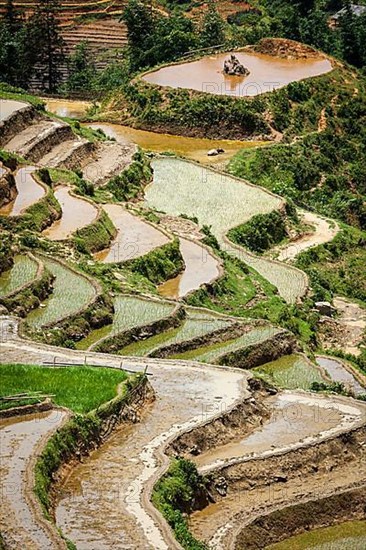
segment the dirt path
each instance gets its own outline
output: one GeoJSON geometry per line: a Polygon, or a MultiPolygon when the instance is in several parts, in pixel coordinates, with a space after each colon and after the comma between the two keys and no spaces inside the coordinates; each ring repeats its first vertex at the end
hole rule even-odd
{"type": "Polygon", "coordinates": [[[339,297],[335,297],[333,301],[339,315],[338,321],[344,329],[344,341],[342,347],[343,351],[356,355],[360,354],[359,346],[363,338],[366,338],[366,310],[357,304],[350,301],[344,298],[339,297]]]}
{"type": "Polygon", "coordinates": [[[321,217],[314,213],[305,211],[301,211],[302,222],[310,225],[314,227],[314,231],[308,234],[303,235],[296,241],[275,250],[279,251],[277,259],[284,262],[293,260],[299,253],[307,249],[330,241],[335,237],[339,230],[339,226],[334,222],[321,217]]]}
{"type": "Polygon", "coordinates": [[[0,517],[1,523],[1,532],[7,548],[16,550],[23,548],[29,550],[65,549],[65,545],[48,522],[43,519],[42,514],[33,492],[35,458],[42,448],[45,442],[50,436],[63,422],[67,416],[67,412],[60,410],[53,410],[49,412],[7,419],[0,421],[0,437],[1,459],[0,469],[1,475],[1,488],[2,500],[0,517]]]}

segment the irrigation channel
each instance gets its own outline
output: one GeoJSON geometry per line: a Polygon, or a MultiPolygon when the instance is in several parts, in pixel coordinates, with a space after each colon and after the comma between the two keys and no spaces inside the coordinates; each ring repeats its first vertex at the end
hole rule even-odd
{"type": "MultiPolygon", "coordinates": [[[[149,501],[149,492],[168,460],[162,453],[166,443],[176,436],[229,410],[236,401],[250,396],[247,386],[248,372],[209,366],[203,367],[197,363],[148,359],[126,358],[87,352],[87,364],[120,368],[122,359],[124,368],[139,370],[147,366],[158,398],[142,416],[141,422],[130,429],[117,429],[113,436],[98,450],[92,453],[89,459],[75,467],[65,480],[57,501],[56,512],[57,524],[79,549],[140,548],[169,549],[178,548],[160,517],[153,509],[149,501]]],[[[366,408],[364,404],[337,397],[312,396],[297,392],[284,392],[278,396],[270,397],[267,406],[271,413],[268,419],[249,436],[227,446],[216,446],[211,452],[200,455],[200,466],[210,470],[216,461],[224,460],[226,464],[236,460],[239,451],[241,461],[251,457],[253,452],[261,456],[270,457],[278,452],[314,445],[365,423],[366,408]],[[273,448],[273,432],[276,436],[276,449],[273,448]]],[[[11,320],[3,318],[3,341],[0,345],[1,361],[27,363],[58,362],[79,363],[84,361],[84,353],[45,345],[23,340],[17,336],[16,322],[12,332],[8,326],[11,320]]],[[[228,519],[225,499],[222,511],[216,510],[209,521],[212,531],[228,519]]],[[[342,485],[341,481],[335,481],[335,475],[319,479],[328,480],[328,489],[342,485]]],[[[359,464],[358,473],[353,471],[355,484],[364,474],[359,464]]],[[[194,513],[193,520],[194,532],[202,522],[194,513]]],[[[240,509],[240,500],[237,496],[233,511],[240,509]]],[[[297,495],[301,488],[297,482],[297,495]]],[[[13,525],[9,519],[9,530],[13,525]]]]}

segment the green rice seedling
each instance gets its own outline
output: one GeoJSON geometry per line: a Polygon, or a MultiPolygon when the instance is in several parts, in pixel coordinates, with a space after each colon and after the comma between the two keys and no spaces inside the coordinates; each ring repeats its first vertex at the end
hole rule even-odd
{"type": "Polygon", "coordinates": [[[276,386],[287,389],[300,389],[309,390],[314,382],[325,382],[320,370],[302,355],[291,355],[286,356],[262,366],[253,369],[253,372],[267,381],[276,386]]]}
{"type": "Polygon", "coordinates": [[[17,289],[23,285],[32,281],[36,276],[38,267],[36,262],[26,255],[17,255],[14,259],[14,263],[11,269],[2,273],[0,276],[0,296],[3,297],[17,289]]]}
{"type": "Polygon", "coordinates": [[[277,334],[281,330],[274,327],[269,326],[267,327],[258,327],[240,337],[224,342],[205,346],[181,354],[177,354],[171,357],[173,358],[180,359],[188,359],[200,361],[208,363],[214,363],[222,356],[234,351],[245,348],[250,345],[259,343],[277,334]]]}
{"type": "MultiPolygon", "coordinates": [[[[36,365],[8,364],[1,364],[0,369],[1,386],[0,391],[0,397],[25,393],[40,392],[45,395],[52,395],[52,401],[57,405],[66,407],[77,413],[86,413],[96,408],[103,403],[112,399],[116,396],[118,385],[128,377],[124,371],[118,369],[98,368],[86,366],[80,367],[47,367],[36,365]]],[[[0,401],[0,409],[7,406],[5,401],[0,401]]]]}
{"type": "Polygon", "coordinates": [[[46,324],[53,323],[77,312],[84,307],[86,307],[96,294],[96,290],[89,280],[63,265],[55,261],[45,258],[44,263],[46,267],[55,277],[53,285],[53,293],[40,307],[32,311],[26,318],[27,322],[33,327],[41,327],[46,324]]]}

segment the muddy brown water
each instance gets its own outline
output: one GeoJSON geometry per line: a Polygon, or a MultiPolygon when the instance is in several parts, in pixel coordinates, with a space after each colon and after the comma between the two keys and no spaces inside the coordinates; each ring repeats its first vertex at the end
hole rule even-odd
{"type": "MultiPolygon", "coordinates": [[[[172,152],[178,155],[187,157],[196,161],[208,164],[221,164],[226,162],[238,151],[245,148],[251,148],[266,145],[266,142],[256,141],[218,140],[203,139],[186,137],[170,134],[159,133],[136,129],[117,124],[109,123],[85,123],[84,125],[94,129],[100,129],[109,137],[113,138],[118,142],[124,144],[129,144],[134,143],[143,149],[155,152],[172,152]],[[223,149],[225,152],[217,156],[208,156],[207,152],[213,149],[223,149]]],[[[53,99],[55,100],[45,99],[47,110],[58,115],[73,118],[80,118],[86,115],[86,109],[92,105],[89,103],[69,100],[53,99]]]]}
{"type": "Polygon", "coordinates": [[[191,291],[198,289],[203,283],[208,283],[219,276],[220,272],[218,260],[213,256],[203,247],[199,244],[186,239],[180,238],[180,249],[186,266],[184,271],[176,277],[160,285],[158,290],[160,295],[167,298],[176,299],[183,297],[191,291]]]}
{"type": "Polygon", "coordinates": [[[172,152],[180,156],[183,156],[202,163],[216,165],[227,161],[238,151],[242,149],[258,147],[266,144],[266,142],[252,141],[216,140],[193,138],[168,134],[164,134],[135,129],[117,124],[101,123],[86,124],[95,129],[102,129],[107,136],[115,138],[118,142],[126,144],[130,143],[134,143],[144,149],[155,152],[172,152]],[[225,153],[215,156],[208,156],[208,152],[213,149],[223,149],[225,153]]]}
{"type": "Polygon", "coordinates": [[[213,94],[238,96],[254,96],[283,87],[293,82],[327,73],[333,69],[330,61],[326,59],[283,59],[263,54],[247,52],[236,52],[236,56],[242,64],[249,69],[250,73],[247,77],[228,76],[223,73],[224,61],[229,58],[230,53],[208,56],[196,61],[168,66],[144,75],[143,79],[149,83],[176,88],[192,89],[213,94]]]}
{"type": "Polygon", "coordinates": [[[62,208],[62,217],[58,220],[49,228],[43,231],[43,235],[51,240],[61,240],[66,239],[77,230],[93,222],[97,216],[97,209],[89,202],[77,197],[73,196],[67,186],[60,186],[54,192],[55,196],[62,208]]]}
{"type": "Polygon", "coordinates": [[[308,400],[299,394],[297,400],[293,401],[293,394],[290,398],[284,393],[268,399],[267,404],[271,409],[271,417],[265,421],[261,427],[256,429],[250,434],[238,440],[206,452],[194,458],[195,463],[203,471],[215,465],[223,464],[225,461],[260,453],[265,453],[274,449],[278,450],[295,444],[304,439],[326,432],[335,428],[341,423],[343,415],[337,407],[324,409],[322,400],[314,398],[308,400]]]}
{"type": "Polygon", "coordinates": [[[92,103],[87,101],[69,100],[65,99],[61,99],[41,98],[46,102],[46,110],[59,116],[70,118],[81,118],[85,116],[88,109],[92,107],[92,103]]]}
{"type": "Polygon", "coordinates": [[[142,513],[139,495],[141,487],[151,476],[156,469],[155,449],[187,422],[192,424],[226,408],[232,400],[232,394],[238,391],[237,386],[240,376],[225,372],[173,366],[152,368],[154,388],[157,394],[157,400],[143,416],[142,421],[131,428],[120,427],[106,444],[96,451],[82,464],[76,466],[70,473],[61,490],[61,494],[56,510],[57,525],[61,528],[64,534],[74,542],[79,550],[142,549],[168,549],[148,516],[142,513]]]}
{"type": "Polygon", "coordinates": [[[41,199],[45,194],[44,188],[34,179],[32,174],[37,168],[33,166],[27,166],[18,170],[15,176],[17,195],[15,199],[1,208],[0,209],[0,215],[13,217],[20,214],[27,208],[41,199]]]}
{"type": "Polygon", "coordinates": [[[32,486],[28,487],[25,482],[26,478],[26,469],[35,450],[44,439],[57,429],[65,417],[65,411],[56,410],[44,413],[40,413],[8,419],[0,421],[1,460],[0,464],[2,503],[0,515],[1,521],[1,531],[8,547],[13,549],[26,548],[30,550],[52,550],[56,547],[45,530],[36,522],[29,504],[29,496],[28,491],[33,491],[32,486]]]}
{"type": "Polygon", "coordinates": [[[0,99],[0,121],[2,121],[9,117],[11,115],[18,110],[28,106],[28,104],[22,102],[10,100],[6,100],[0,99]]]}
{"type": "Polygon", "coordinates": [[[341,361],[334,358],[327,357],[321,356],[317,356],[316,360],[319,365],[327,371],[333,381],[338,382],[344,384],[346,388],[354,392],[355,395],[366,394],[366,388],[361,385],[353,374],[349,371],[347,369],[341,361]]]}
{"type": "Polygon", "coordinates": [[[120,262],[136,258],[148,253],[148,252],[169,242],[169,238],[163,233],[142,219],[128,211],[120,205],[112,204],[106,204],[103,207],[112,221],[118,232],[116,238],[112,243],[111,247],[94,255],[94,259],[107,263],[120,262]]]}

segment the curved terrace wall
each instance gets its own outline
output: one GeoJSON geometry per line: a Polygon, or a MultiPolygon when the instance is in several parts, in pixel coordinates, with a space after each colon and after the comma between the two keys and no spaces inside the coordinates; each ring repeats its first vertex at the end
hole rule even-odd
{"type": "Polygon", "coordinates": [[[359,488],[353,489],[317,500],[311,500],[260,516],[238,533],[234,545],[235,550],[250,550],[259,549],[284,540],[292,536],[328,526],[332,526],[350,520],[366,520],[366,486],[359,488]]]}
{"type": "Polygon", "coordinates": [[[187,316],[183,306],[177,305],[174,310],[170,315],[148,324],[134,327],[112,336],[108,336],[95,344],[91,347],[91,351],[95,351],[105,353],[118,353],[118,351],[130,344],[140,340],[144,340],[158,333],[180,326],[187,316]]]}
{"type": "Polygon", "coordinates": [[[8,294],[0,298],[0,304],[4,306],[11,313],[18,316],[25,317],[28,312],[33,309],[39,307],[40,302],[46,299],[52,291],[52,285],[54,277],[45,267],[43,263],[39,259],[29,252],[26,253],[31,259],[37,263],[37,272],[35,278],[19,287],[8,294]]]}

